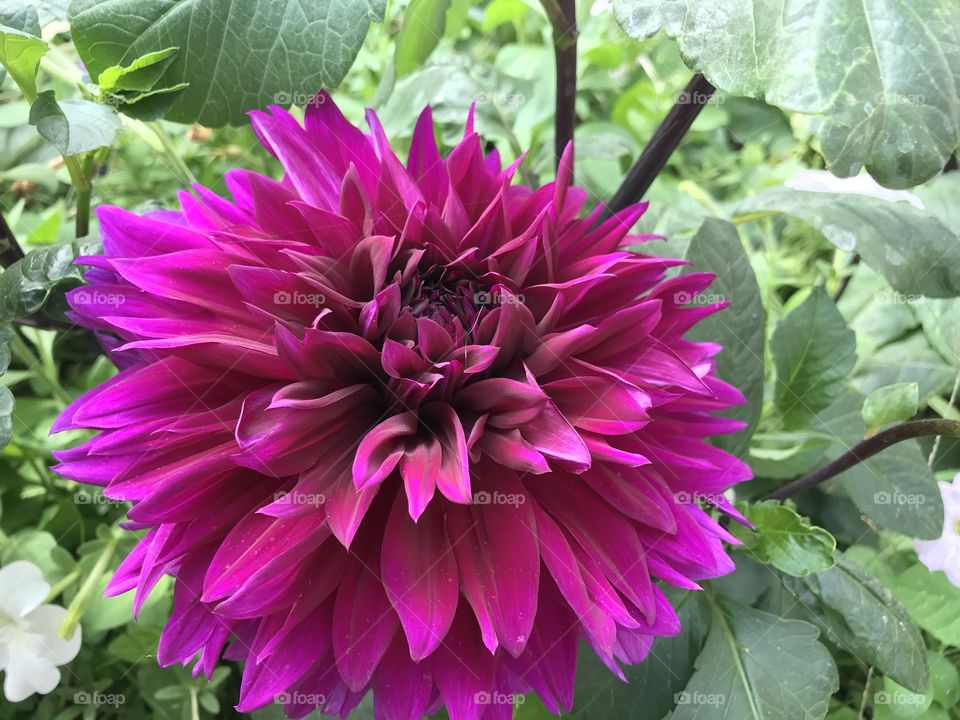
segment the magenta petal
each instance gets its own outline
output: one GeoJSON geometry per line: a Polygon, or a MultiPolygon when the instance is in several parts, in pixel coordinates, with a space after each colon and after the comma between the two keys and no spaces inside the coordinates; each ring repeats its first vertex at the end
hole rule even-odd
{"type": "Polygon", "coordinates": [[[415,434],[417,430],[417,418],[414,413],[408,412],[385,420],[368,432],[361,442],[356,453],[353,468],[353,481],[359,490],[378,484],[392,472],[399,462],[404,453],[402,438],[415,434]]]}
{"type": "Polygon", "coordinates": [[[333,645],[338,670],[349,688],[358,692],[367,685],[390,644],[398,625],[398,619],[390,604],[377,571],[379,559],[376,553],[363,562],[353,562],[343,579],[335,602],[333,624],[333,645]]]}
{"type": "Polygon", "coordinates": [[[502,486],[501,494],[514,498],[511,503],[474,505],[469,508],[450,508],[447,519],[447,533],[455,550],[464,594],[473,608],[482,631],[487,649],[493,653],[499,644],[514,657],[523,652],[530,637],[537,611],[537,590],[540,580],[540,554],[537,539],[537,526],[533,507],[521,484],[514,482],[502,486]]]}
{"type": "Polygon", "coordinates": [[[442,641],[452,621],[457,607],[458,587],[457,564],[443,528],[442,516],[437,512],[428,512],[415,523],[411,518],[402,497],[398,495],[384,533],[384,542],[381,554],[381,574],[387,593],[407,636],[411,659],[418,661],[431,654],[442,641]]]}

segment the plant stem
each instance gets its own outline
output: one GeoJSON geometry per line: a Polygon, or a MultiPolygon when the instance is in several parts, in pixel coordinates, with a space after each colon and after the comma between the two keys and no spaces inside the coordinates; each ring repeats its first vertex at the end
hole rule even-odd
{"type": "Polygon", "coordinates": [[[164,154],[174,172],[183,183],[187,185],[191,185],[197,182],[196,178],[183,160],[175,147],[169,135],[163,128],[159,121],[152,121],[147,124],[163,147],[164,154]]]}
{"type": "Polygon", "coordinates": [[[84,168],[76,156],[63,157],[65,165],[77,194],[76,226],[75,233],[77,238],[85,237],[89,232],[89,224],[91,197],[92,188],[90,182],[89,170],[84,168]]]}
{"type": "Polygon", "coordinates": [[[70,403],[72,399],[67,391],[63,388],[55,374],[51,373],[46,365],[37,358],[17,332],[13,332],[8,343],[11,352],[19,361],[25,365],[28,371],[36,371],[53,395],[62,403],[64,407],[70,403]]]}
{"type": "Polygon", "coordinates": [[[865,715],[870,688],[874,671],[872,664],[868,669],[858,714],[858,720],[865,720],[865,715]]]}
{"type": "Polygon", "coordinates": [[[80,577],[79,569],[74,569],[69,574],[53,585],[44,603],[50,603],[56,598],[68,587],[80,577]]]}
{"type": "Polygon", "coordinates": [[[101,553],[93,567],[74,597],[67,610],[67,614],[59,630],[60,637],[66,639],[72,637],[81,618],[88,608],[96,590],[97,584],[113,558],[118,543],[114,537],[106,542],[101,553]]]}
{"type": "Polygon", "coordinates": [[[715,90],[714,86],[701,74],[696,74],[690,80],[671,109],[656,130],[603,213],[603,220],[632,204],[641,200],[715,90]]]}
{"type": "MultiPolygon", "coordinates": [[[[960,389],[960,369],[959,367],[947,406],[948,408],[953,409],[957,400],[960,389]]],[[[928,466],[932,468],[941,443],[942,436],[938,435],[935,439],[930,453],[928,457],[928,466]]]]}
{"type": "Polygon", "coordinates": [[[784,500],[803,491],[808,490],[862,462],[892,445],[906,440],[923,436],[941,436],[960,437],[960,421],[939,418],[908,421],[882,431],[862,441],[847,452],[819,469],[790,482],[763,497],[765,499],[784,500]]]}
{"type": "Polygon", "coordinates": [[[200,716],[198,700],[198,688],[191,686],[189,690],[190,696],[191,720],[200,720],[200,716]]]}
{"type": "Polygon", "coordinates": [[[575,0],[542,0],[542,4],[551,24],[552,28],[556,67],[555,148],[555,158],[558,165],[566,146],[573,141],[576,116],[575,107],[577,84],[577,39],[578,35],[575,0]]]}

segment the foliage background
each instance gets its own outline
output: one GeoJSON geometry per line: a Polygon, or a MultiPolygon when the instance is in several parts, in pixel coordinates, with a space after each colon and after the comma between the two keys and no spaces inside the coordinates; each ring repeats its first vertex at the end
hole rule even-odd
{"type": "MultiPolygon", "coordinates": [[[[758,477],[736,499],[748,502],[828,462],[879,428],[914,417],[960,419],[955,403],[960,380],[960,174],[953,169],[910,190],[925,208],[844,193],[814,194],[782,187],[801,170],[846,161],[829,126],[843,113],[823,117],[786,110],[742,95],[786,95],[787,82],[756,88],[736,76],[708,102],[650,190],[641,229],[670,239],[650,242],[643,251],[687,257],[721,276],[710,291],[734,305],[705,332],[726,344],[721,373],[745,389],[753,402],[743,412],[757,432],[732,439],[728,447],[745,455],[758,477]]],[[[11,438],[0,460],[0,566],[22,558],[36,563],[84,629],[83,648],[54,694],[15,705],[0,701],[0,718],[233,718],[240,673],[226,661],[209,684],[179,668],[156,667],[156,641],[171,604],[169,582],[162,583],[135,621],[130,597],[103,599],[100,591],[135,540],[117,527],[125,508],[51,473],[51,450],[76,444],[79,433],[47,434],[54,419],[70,400],[113,374],[91,336],[62,322],[63,292],[81,281],[72,261],[78,200],[90,191],[93,205],[108,203],[136,210],[171,206],[191,179],[224,193],[223,171],[240,165],[276,176],[280,170],[245,126],[214,128],[155,119],[96,115],[81,154],[90,182],[78,188],[57,149],[31,125],[31,101],[8,73],[0,87],[0,211],[32,260],[0,275],[1,369],[0,435],[11,438]]],[[[943,513],[934,479],[951,480],[960,465],[958,441],[928,437],[899,444],[779,508],[771,503],[744,506],[760,533],[744,532],[735,575],[712,583],[705,594],[676,593],[685,627],[681,636],[657,642],[653,656],[622,684],[586,654],[582,655],[574,718],[742,717],[855,719],[960,718],[960,589],[918,563],[909,538],[939,536],[943,513]]],[[[550,182],[554,174],[555,71],[552,28],[540,5],[522,0],[436,3],[390,1],[380,23],[372,4],[363,11],[373,19],[358,56],[333,96],[350,119],[360,125],[365,107],[376,107],[392,140],[403,148],[423,105],[431,104],[445,144],[454,143],[475,100],[478,129],[509,161],[528,151],[520,175],[531,185],[550,182]]],[[[691,28],[649,34],[628,11],[640,4],[669,17],[659,3],[622,3],[616,8],[634,40],[603,1],[579,3],[576,177],[596,202],[608,200],[691,76],[689,65],[718,68],[691,28]]],[[[40,63],[37,88],[62,102],[80,98],[139,116],[128,89],[92,85],[76,50],[90,40],[68,22],[64,2],[41,2],[38,28],[51,47],[40,63]]],[[[882,158],[882,149],[903,138],[878,139],[871,168],[892,185],[912,186],[939,157],[920,144],[906,150],[916,161],[903,173],[882,158]]],[[[307,74],[274,95],[281,104],[306,102],[301,88],[339,79],[307,74]]],[[[235,115],[233,105],[214,96],[202,116],[215,122],[235,115]]],[[[548,716],[531,697],[515,710],[525,720],[548,716]]],[[[173,83],[174,115],[184,120],[192,107],[173,83]]],[[[29,13],[13,8],[0,21],[23,30],[29,13]]],[[[280,718],[279,706],[253,714],[256,718],[280,718]]],[[[782,72],[801,82],[803,68],[791,66],[782,72]]],[[[373,717],[366,701],[355,717],[373,717]]],[[[841,53],[829,71],[847,66],[841,53]]],[[[88,240],[96,243],[95,217],[88,240]]]]}

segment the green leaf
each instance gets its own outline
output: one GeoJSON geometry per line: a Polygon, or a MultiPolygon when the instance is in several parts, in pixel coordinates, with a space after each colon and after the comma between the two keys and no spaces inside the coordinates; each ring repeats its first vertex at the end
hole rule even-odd
{"type": "MultiPolygon", "coordinates": [[[[41,25],[37,9],[31,4],[8,0],[6,6],[0,9],[0,26],[4,26],[21,31],[39,38],[41,34],[41,25]]],[[[0,82],[3,78],[3,74],[0,70],[0,82]]]]}
{"type": "Polygon", "coordinates": [[[755,274],[735,228],[732,224],[716,219],[706,219],[692,240],[685,257],[694,264],[690,271],[707,271],[718,275],[710,287],[695,300],[728,301],[730,307],[703,320],[690,333],[691,339],[723,343],[724,349],[717,358],[719,377],[741,390],[748,401],[724,414],[745,421],[747,428],[733,435],[719,436],[715,441],[718,446],[739,456],[746,454],[763,405],[765,315],[755,274]]]}
{"type": "MultiPolygon", "coordinates": [[[[888,344],[864,358],[857,370],[853,383],[856,388],[863,393],[868,393],[885,386],[902,382],[916,382],[920,398],[925,399],[951,385],[956,373],[955,368],[945,363],[942,358],[930,345],[923,333],[914,333],[902,340],[888,344]]],[[[956,355],[951,362],[956,363],[956,355]]]]}
{"type": "Polygon", "coordinates": [[[72,36],[81,58],[94,78],[112,66],[126,65],[149,53],[179,46],[180,50],[156,84],[168,88],[186,82],[190,85],[177,95],[165,116],[179,122],[199,122],[210,127],[247,123],[246,111],[272,104],[304,104],[322,86],[338,86],[352,64],[373,21],[382,21],[386,0],[314,0],[308,3],[280,0],[73,0],[69,8],[72,36]]]}
{"type": "Polygon", "coordinates": [[[7,322],[33,314],[44,307],[54,290],[65,285],[79,285],[81,281],[81,271],[74,263],[77,256],[91,254],[97,251],[98,245],[92,242],[76,242],[69,244],[46,247],[31,251],[26,257],[16,262],[0,275],[0,321],[7,322]]]}
{"type": "Polygon", "coordinates": [[[801,426],[818,412],[829,406],[842,392],[856,361],[855,338],[831,299],[822,288],[815,288],[804,301],[781,320],[774,331],[771,341],[777,376],[775,392],[775,405],[787,427],[801,426]]]}
{"type": "Polygon", "coordinates": [[[26,98],[32,100],[37,95],[36,78],[38,66],[41,58],[49,49],[48,44],[38,37],[26,32],[0,24],[0,62],[13,78],[26,98]]]}
{"type": "Polygon", "coordinates": [[[153,89],[162,76],[167,67],[172,63],[179,50],[179,47],[170,47],[159,51],[147,53],[137,58],[127,65],[113,65],[101,72],[97,80],[101,92],[108,92],[124,90],[146,91],[153,89]]]}
{"type": "Polygon", "coordinates": [[[926,711],[931,708],[933,701],[933,694],[925,689],[919,692],[913,691],[895,682],[892,678],[886,677],[883,681],[882,689],[877,691],[873,697],[873,720],[933,720],[933,716],[928,715],[926,711]]]}
{"type": "Polygon", "coordinates": [[[675,705],[674,695],[681,692],[694,671],[693,662],[703,647],[710,625],[710,611],[704,593],[686,592],[674,603],[682,628],[677,636],[656,638],[647,661],[623,668],[628,681],[624,683],[614,676],[600,661],[585,642],[581,647],[576,678],[575,703],[570,715],[571,720],[591,720],[595,718],[611,718],[664,717],[675,705]]]}
{"type": "Polygon", "coordinates": [[[0,566],[19,560],[25,560],[31,562],[40,568],[47,582],[53,584],[64,578],[74,568],[74,562],[69,552],[58,545],[56,540],[50,533],[31,528],[26,528],[13,535],[3,547],[3,551],[0,555],[0,566]]]}
{"type": "Polygon", "coordinates": [[[929,686],[935,701],[945,708],[953,708],[960,700],[960,671],[949,658],[931,651],[928,655],[928,662],[930,674],[929,681],[929,686]]]}
{"type": "Polygon", "coordinates": [[[450,0],[412,0],[404,14],[403,24],[396,38],[395,55],[396,74],[398,78],[408,74],[422,65],[444,35],[447,15],[451,5],[450,0]]]}
{"type": "Polygon", "coordinates": [[[680,703],[672,716],[673,720],[718,720],[734,718],[738,720],[766,720],[781,718],[820,720],[828,710],[830,697],[839,685],[837,671],[829,652],[817,640],[819,633],[817,627],[804,621],[781,618],[722,597],[712,597],[711,602],[713,613],[713,623],[705,645],[695,664],[696,670],[679,699],[680,703]]]}
{"type": "Polygon", "coordinates": [[[807,191],[780,187],[762,192],[746,200],[740,207],[740,212],[777,211],[797,217],[822,233],[826,239],[842,250],[859,253],[865,264],[883,276],[895,290],[908,295],[924,295],[930,297],[954,297],[960,295],[960,237],[933,213],[920,210],[905,202],[893,202],[867,196],[807,191]]]}
{"type": "Polygon", "coordinates": [[[908,419],[917,415],[919,404],[919,387],[917,383],[898,383],[873,390],[865,399],[862,410],[863,419],[869,429],[877,429],[894,422],[908,419]]]}
{"type": "Polygon", "coordinates": [[[861,511],[882,527],[913,537],[925,539],[939,537],[943,526],[943,506],[938,487],[927,464],[926,457],[917,441],[905,441],[894,445],[837,476],[836,480],[861,511]]]}
{"type": "Polygon", "coordinates": [[[955,366],[960,355],[960,301],[953,299],[938,299],[920,298],[911,303],[912,308],[921,324],[924,334],[932,347],[950,366],[955,366]]]}
{"type": "Polygon", "coordinates": [[[788,574],[798,577],[825,570],[833,566],[836,541],[828,531],[810,524],[808,519],[800,516],[788,506],[772,500],[743,507],[747,519],[755,525],[756,531],[737,525],[731,525],[730,529],[737,538],[743,542],[746,549],[760,561],[771,565],[788,574]]]}
{"type": "Polygon", "coordinates": [[[857,564],[840,556],[835,567],[800,581],[786,581],[787,589],[809,613],[813,621],[821,627],[826,637],[852,654],[866,666],[872,666],[913,690],[922,691],[927,688],[928,676],[926,650],[921,632],[904,606],[897,601],[889,589],[857,564]]]}
{"type": "Polygon", "coordinates": [[[822,8],[752,0],[613,0],[614,9],[623,28],[636,39],[647,39],[661,30],[677,40],[687,66],[702,72],[715,86],[732,94],[760,98],[786,109],[814,115],[823,153],[831,171],[840,176],[854,175],[864,166],[884,185],[903,188],[921,183],[939,173],[960,141],[960,53],[956,52],[956,28],[960,26],[960,5],[952,0],[928,0],[920,6],[862,0],[837,0],[822,8]]]}
{"type": "Polygon", "coordinates": [[[53,91],[43,91],[31,106],[29,120],[30,124],[35,125],[40,135],[57,147],[61,155],[68,156],[110,146],[121,126],[115,111],[109,106],[86,100],[69,100],[58,102],[55,98],[53,91]]]}
{"type": "Polygon", "coordinates": [[[901,574],[892,576],[889,580],[890,587],[897,598],[906,608],[914,620],[925,630],[942,643],[953,646],[960,646],[960,588],[952,585],[943,572],[932,572],[920,563],[916,563],[901,574]]]}

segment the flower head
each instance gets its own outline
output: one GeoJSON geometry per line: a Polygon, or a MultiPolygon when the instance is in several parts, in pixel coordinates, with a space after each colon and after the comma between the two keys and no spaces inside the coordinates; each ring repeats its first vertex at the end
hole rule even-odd
{"type": "Polygon", "coordinates": [[[4,671],[4,694],[9,702],[21,702],[36,693],[49,694],[60,682],[59,666],[69,663],[78,653],[82,641],[79,626],[70,639],[59,638],[59,629],[66,616],[66,610],[60,606],[43,604],[51,589],[38,566],[26,561],[17,561],[0,568],[0,670],[4,671]]]}
{"type": "Polygon", "coordinates": [[[210,673],[229,642],[226,657],[246,661],[238,709],[248,711],[279,699],[294,718],[316,709],[345,716],[371,688],[379,717],[407,720],[445,705],[452,719],[510,718],[510,705],[488,700],[535,690],[551,709],[571,706],[578,639],[583,636],[614,673],[645,658],[654,637],[678,632],[678,618],[656,580],[687,589],[733,568],[721,542],[731,539],[700,500],[731,510],[721,492],[750,475],[747,466],[706,442],[709,435],[739,430],[741,423],[715,415],[744,398],[715,375],[716,344],[684,339],[688,329],[724,304],[687,304],[713,280],[709,274],[664,275],[682,262],[625,250],[649,238],[629,233],[646,206],[637,205],[601,222],[602,207],[582,216],[587,194],[571,185],[572,151],[564,154],[556,182],[536,189],[511,182],[518,163],[503,168],[496,151],[486,152],[469,119],[463,140],[445,157],[437,149],[429,108],[416,124],[406,165],[397,158],[372,112],[367,135],[349,123],[325,93],[307,106],[303,127],[283,109],[251,113],[253,129],[286,171],[280,182],[238,168],[225,175],[232,201],[201,187],[181,197],[182,210],[136,215],[113,207],[99,210],[105,256],[84,258],[89,285],[71,294],[76,321],[96,330],[121,372],[68,407],[54,429],[94,428],[98,437],[60,455],[62,475],[103,486],[106,496],[131,502],[130,526],[147,533],[114,576],[109,592],[135,590],[137,607],[164,573],[176,575],[174,609],[159,645],[161,663],[196,661],[196,671],[210,673]]]}
{"type": "Polygon", "coordinates": [[[944,506],[944,528],[940,538],[933,540],[914,540],[914,546],[921,562],[932,571],[943,571],[952,584],[960,587],[960,474],[957,474],[952,483],[938,482],[944,506]]]}

